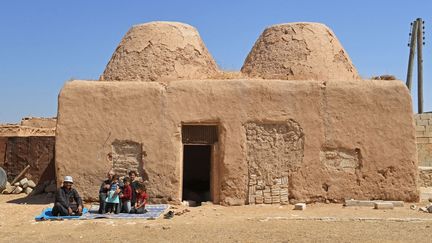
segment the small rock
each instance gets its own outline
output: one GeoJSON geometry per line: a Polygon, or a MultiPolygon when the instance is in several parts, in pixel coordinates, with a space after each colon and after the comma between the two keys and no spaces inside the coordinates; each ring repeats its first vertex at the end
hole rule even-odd
{"type": "Polygon", "coordinates": [[[20,186],[20,184],[21,183],[18,182],[14,183],[14,186],[20,186]]]}
{"type": "Polygon", "coordinates": [[[2,193],[5,194],[10,194],[14,191],[15,187],[15,186],[10,185],[10,183],[8,183],[7,182],[6,187],[3,191],[2,193]]]}
{"type": "Polygon", "coordinates": [[[28,180],[27,184],[29,187],[34,188],[36,187],[36,183],[32,180],[28,180]]]}
{"type": "Polygon", "coordinates": [[[19,186],[16,186],[14,190],[11,192],[14,194],[18,194],[22,192],[23,190],[23,188],[19,186]]]}
{"type": "Polygon", "coordinates": [[[163,226],[162,228],[163,230],[167,230],[171,228],[170,226],[163,226]]]}
{"type": "Polygon", "coordinates": [[[205,202],[202,202],[201,205],[204,206],[209,205],[213,205],[213,202],[209,201],[205,202]]]}
{"type": "Polygon", "coordinates": [[[181,202],[183,203],[180,203],[184,206],[189,207],[193,207],[197,206],[196,202],[191,200],[189,200],[185,201],[187,200],[181,202]]]}
{"type": "Polygon", "coordinates": [[[404,202],[402,201],[384,201],[382,202],[392,203],[394,207],[404,207],[404,202]]]}
{"type": "Polygon", "coordinates": [[[26,178],[24,178],[19,181],[19,182],[21,186],[24,186],[26,183],[27,185],[28,179],[26,178]]]}
{"type": "Polygon", "coordinates": [[[432,203],[432,198],[429,198],[428,201],[432,203]]]}
{"type": "Polygon", "coordinates": [[[47,186],[46,186],[44,190],[46,193],[52,192],[56,192],[57,191],[57,187],[56,184],[51,184],[47,186]]]}
{"type": "Polygon", "coordinates": [[[374,208],[377,209],[393,209],[394,207],[393,203],[389,202],[375,202],[374,204],[374,208]]]}
{"type": "Polygon", "coordinates": [[[326,199],[325,202],[326,204],[330,204],[330,200],[326,199]]]}
{"type": "Polygon", "coordinates": [[[416,205],[414,205],[414,204],[410,206],[410,209],[415,210],[417,208],[416,205]]]}
{"type": "Polygon", "coordinates": [[[24,190],[24,192],[27,194],[29,194],[34,190],[30,187],[26,187],[24,190]]]}
{"type": "Polygon", "coordinates": [[[295,205],[294,210],[305,210],[306,208],[306,203],[298,203],[294,205],[294,207],[295,205]]]}

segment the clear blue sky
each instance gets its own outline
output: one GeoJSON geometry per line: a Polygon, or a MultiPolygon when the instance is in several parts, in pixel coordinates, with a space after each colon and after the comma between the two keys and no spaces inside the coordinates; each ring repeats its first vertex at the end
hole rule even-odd
{"type": "Polygon", "coordinates": [[[231,70],[240,69],[245,58],[255,41],[266,26],[280,23],[304,21],[321,22],[332,28],[352,59],[362,77],[385,74],[394,74],[397,78],[405,80],[409,50],[407,46],[410,22],[420,16],[426,21],[426,45],[424,49],[424,79],[425,111],[432,111],[432,75],[431,71],[432,59],[432,1],[389,1],[366,0],[358,1],[324,1],[320,0],[286,1],[279,0],[245,1],[164,1],[160,0],[146,1],[83,0],[65,1],[54,0],[24,1],[0,1],[0,122],[18,122],[23,116],[56,116],[58,94],[65,81],[72,79],[97,79],[100,75],[122,37],[132,25],[157,20],[185,22],[194,26],[198,29],[206,45],[221,68],[231,70]]]}

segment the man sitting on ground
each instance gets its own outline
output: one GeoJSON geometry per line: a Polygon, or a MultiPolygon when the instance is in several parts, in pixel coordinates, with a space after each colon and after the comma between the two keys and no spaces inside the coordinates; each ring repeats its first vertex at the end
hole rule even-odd
{"type": "Polygon", "coordinates": [[[72,188],[73,180],[71,176],[65,176],[62,187],[57,190],[55,197],[55,203],[52,212],[53,216],[82,216],[83,203],[81,198],[76,190],[72,188]]]}

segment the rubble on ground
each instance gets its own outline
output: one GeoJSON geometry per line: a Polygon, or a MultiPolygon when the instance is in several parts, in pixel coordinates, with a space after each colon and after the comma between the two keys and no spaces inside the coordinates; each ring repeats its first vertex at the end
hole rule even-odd
{"type": "Polygon", "coordinates": [[[36,184],[33,180],[29,180],[28,178],[24,178],[17,182],[13,184],[13,185],[9,182],[6,183],[5,189],[3,189],[1,193],[4,194],[15,194],[24,193],[29,195],[30,194],[34,195],[44,193],[52,194],[56,192],[57,188],[57,186],[55,180],[48,181],[42,182],[37,185],[36,184]]]}

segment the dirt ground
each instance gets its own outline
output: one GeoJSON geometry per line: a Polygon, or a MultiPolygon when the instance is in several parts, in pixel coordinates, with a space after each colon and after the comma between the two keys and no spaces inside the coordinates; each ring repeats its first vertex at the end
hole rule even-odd
{"type": "MultiPolygon", "coordinates": [[[[332,242],[432,242],[432,214],[423,213],[409,208],[410,204],[405,204],[405,207],[391,210],[376,210],[365,207],[351,207],[345,208],[340,204],[318,204],[308,205],[306,211],[294,211],[292,205],[280,206],[255,206],[225,207],[217,205],[207,205],[199,207],[187,208],[191,211],[180,216],[176,216],[172,219],[141,220],[109,219],[85,220],[53,221],[35,222],[33,218],[49,205],[50,201],[44,196],[39,196],[30,200],[22,195],[0,195],[0,242],[114,242],[136,242],[140,241],[165,242],[332,242]]],[[[173,206],[176,213],[186,207],[173,206]]],[[[421,207],[426,204],[416,204],[421,207]]]]}

